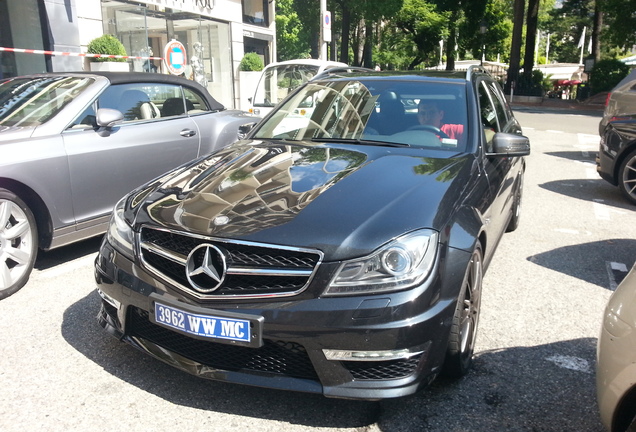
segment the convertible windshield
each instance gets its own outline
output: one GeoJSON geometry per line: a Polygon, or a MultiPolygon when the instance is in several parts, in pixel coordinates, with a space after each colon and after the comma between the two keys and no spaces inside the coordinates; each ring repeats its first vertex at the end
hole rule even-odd
{"type": "Polygon", "coordinates": [[[466,92],[464,84],[443,82],[369,80],[340,80],[311,82],[281,104],[272,116],[261,125],[253,138],[260,139],[334,141],[341,139],[343,143],[385,143],[389,145],[403,145],[444,149],[455,151],[464,151],[467,138],[466,92]]]}
{"type": "Polygon", "coordinates": [[[17,78],[0,81],[0,126],[20,126],[24,127],[37,126],[44,123],[53,117],[59,112],[80,93],[94,81],[90,78],[70,77],[40,77],[36,78],[17,78]]]}

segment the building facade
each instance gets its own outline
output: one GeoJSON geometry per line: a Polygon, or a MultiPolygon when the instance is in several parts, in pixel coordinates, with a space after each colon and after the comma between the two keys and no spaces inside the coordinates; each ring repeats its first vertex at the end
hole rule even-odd
{"type": "Polygon", "coordinates": [[[183,74],[204,84],[215,98],[230,108],[239,107],[239,64],[246,52],[257,52],[266,64],[276,59],[274,0],[4,0],[0,0],[0,47],[19,49],[51,51],[55,54],[38,54],[9,51],[0,51],[0,78],[32,73],[89,70],[91,61],[88,57],[64,55],[60,53],[85,53],[89,41],[103,34],[115,35],[123,44],[129,57],[129,70],[153,73],[169,73],[170,69],[164,60],[166,46],[175,39],[185,47],[185,68],[183,74]]]}

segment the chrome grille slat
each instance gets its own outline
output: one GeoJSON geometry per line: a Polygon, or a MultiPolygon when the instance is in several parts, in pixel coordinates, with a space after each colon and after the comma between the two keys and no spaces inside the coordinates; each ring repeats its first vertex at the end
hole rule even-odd
{"type": "Polygon", "coordinates": [[[202,299],[252,298],[296,295],[306,289],[322,259],[321,251],[207,237],[163,229],[142,227],[138,242],[142,265],[156,276],[195,298],[202,299]],[[223,284],[213,292],[207,293],[195,290],[186,276],[186,266],[190,252],[203,244],[209,244],[223,250],[228,262],[223,284]]]}

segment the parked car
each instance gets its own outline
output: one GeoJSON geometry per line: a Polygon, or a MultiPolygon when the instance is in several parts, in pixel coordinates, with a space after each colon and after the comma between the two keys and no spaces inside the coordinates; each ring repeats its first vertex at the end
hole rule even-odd
{"type": "Polygon", "coordinates": [[[115,203],[132,189],[177,166],[236,141],[239,127],[255,118],[239,111],[226,110],[202,87],[192,81],[168,75],[118,72],[114,73],[57,73],[23,76],[0,81],[0,298],[7,297],[22,287],[29,278],[39,248],[48,250],[104,233],[115,203]]]}
{"type": "MultiPolygon", "coordinates": [[[[252,113],[263,117],[271,112],[275,106],[299,86],[325,71],[334,68],[347,67],[347,64],[341,62],[311,59],[296,59],[273,63],[264,68],[257,84],[253,97],[249,98],[251,106],[249,110],[252,113]]],[[[313,107],[313,101],[308,100],[299,106],[300,110],[313,107]]]]}
{"type": "Polygon", "coordinates": [[[604,179],[613,185],[618,186],[623,194],[632,204],[636,204],[636,68],[612,90],[608,95],[602,120],[599,125],[599,131],[601,139],[599,152],[596,160],[598,173],[604,179]]]}
{"type": "Polygon", "coordinates": [[[450,376],[463,376],[471,366],[478,322],[483,275],[503,233],[519,226],[525,155],[531,150],[497,83],[480,68],[472,68],[467,72],[396,73],[386,72],[329,73],[304,84],[251,131],[247,139],[181,167],[131,193],[117,204],[97,259],[95,275],[102,304],[98,320],[109,333],[160,360],[200,377],[264,387],[319,393],[329,397],[376,399],[409,395],[444,370],[450,376]],[[432,103],[444,108],[446,121],[454,127],[419,124],[418,119],[433,113],[432,103]],[[406,110],[403,100],[416,100],[423,112],[406,110]],[[296,108],[310,97],[316,103],[309,113],[296,108]],[[451,129],[464,133],[450,137],[451,129]]]}
{"type": "Polygon", "coordinates": [[[636,263],[631,270],[612,295],[604,311],[603,322],[597,348],[597,363],[596,367],[597,397],[602,421],[607,431],[612,432],[636,431],[636,263]]]}

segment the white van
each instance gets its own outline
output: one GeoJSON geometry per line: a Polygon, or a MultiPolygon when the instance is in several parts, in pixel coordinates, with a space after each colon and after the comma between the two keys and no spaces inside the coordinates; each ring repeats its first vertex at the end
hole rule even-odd
{"type": "Polygon", "coordinates": [[[344,63],[332,61],[325,61],[313,59],[298,59],[269,64],[263,71],[260,78],[253,97],[250,100],[250,107],[249,111],[254,114],[263,117],[269,113],[275,106],[300,85],[312,79],[318,74],[330,68],[343,67],[349,66],[344,63]]]}

